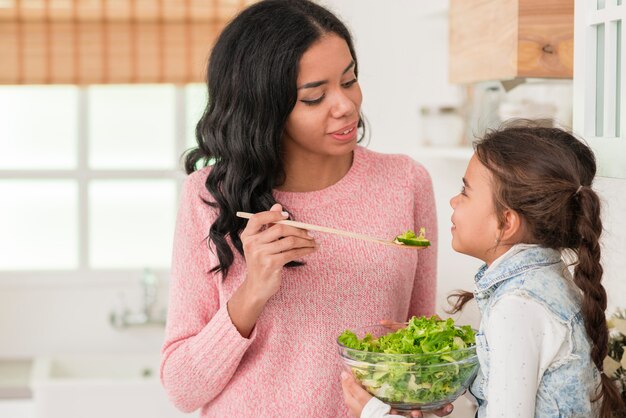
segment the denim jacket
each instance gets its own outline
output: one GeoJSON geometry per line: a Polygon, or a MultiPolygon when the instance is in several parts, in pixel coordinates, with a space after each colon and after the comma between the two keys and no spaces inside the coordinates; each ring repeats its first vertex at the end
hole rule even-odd
{"type": "Polygon", "coordinates": [[[491,309],[502,296],[514,294],[530,298],[540,303],[557,321],[566,325],[568,332],[568,351],[566,355],[551,365],[541,378],[536,397],[535,418],[562,417],[591,418],[597,416],[597,405],[590,400],[595,398],[601,377],[590,356],[591,344],[586,332],[581,311],[582,293],[574,283],[558,251],[537,246],[528,246],[522,245],[507,252],[489,271],[484,264],[475,277],[476,284],[475,297],[482,315],[480,330],[476,336],[477,350],[480,366],[479,372],[470,390],[480,404],[476,417],[481,418],[486,417],[488,399],[486,399],[490,367],[489,344],[485,337],[483,325],[488,323],[491,309]]]}

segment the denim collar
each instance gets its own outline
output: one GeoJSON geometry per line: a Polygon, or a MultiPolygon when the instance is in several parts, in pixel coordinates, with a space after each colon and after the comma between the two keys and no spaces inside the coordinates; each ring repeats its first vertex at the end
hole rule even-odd
{"type": "Polygon", "coordinates": [[[493,262],[491,268],[484,264],[479,270],[475,276],[476,293],[481,293],[499,284],[504,281],[522,273],[540,266],[545,266],[555,264],[561,262],[561,254],[559,251],[535,245],[529,245],[522,244],[514,246],[499,258],[493,262]]]}

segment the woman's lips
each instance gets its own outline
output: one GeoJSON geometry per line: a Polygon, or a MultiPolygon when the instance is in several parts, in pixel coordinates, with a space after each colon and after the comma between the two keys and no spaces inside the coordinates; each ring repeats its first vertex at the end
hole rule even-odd
{"type": "Polygon", "coordinates": [[[355,122],[341,129],[330,134],[334,138],[340,141],[348,141],[352,140],[356,137],[357,131],[357,122],[355,122]]]}

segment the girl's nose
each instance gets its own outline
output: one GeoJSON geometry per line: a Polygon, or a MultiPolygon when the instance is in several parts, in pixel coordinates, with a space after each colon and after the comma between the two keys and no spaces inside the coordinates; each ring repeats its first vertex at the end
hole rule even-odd
{"type": "Polygon", "coordinates": [[[454,209],[455,209],[456,203],[458,196],[459,195],[457,195],[453,196],[450,200],[450,206],[454,209]]]}

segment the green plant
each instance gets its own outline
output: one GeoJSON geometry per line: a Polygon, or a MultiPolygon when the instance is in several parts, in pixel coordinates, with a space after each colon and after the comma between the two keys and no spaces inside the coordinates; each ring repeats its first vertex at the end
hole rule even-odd
{"type": "Polygon", "coordinates": [[[626,309],[613,314],[607,323],[610,330],[608,346],[608,354],[605,360],[605,373],[614,380],[620,391],[625,404],[626,402],[626,357],[624,354],[626,346],[626,309]]]}

